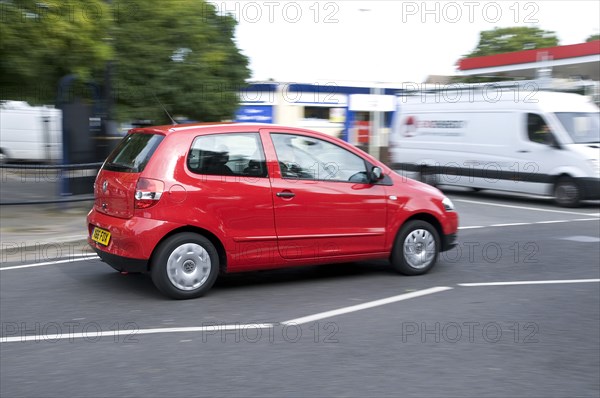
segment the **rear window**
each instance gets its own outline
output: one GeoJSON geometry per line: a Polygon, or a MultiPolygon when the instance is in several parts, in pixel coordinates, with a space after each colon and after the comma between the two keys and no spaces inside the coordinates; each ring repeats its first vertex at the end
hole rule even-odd
{"type": "Polygon", "coordinates": [[[136,173],[142,172],[158,146],[164,138],[164,135],[152,134],[131,134],[126,136],[109,156],[104,166],[104,170],[136,173]]]}

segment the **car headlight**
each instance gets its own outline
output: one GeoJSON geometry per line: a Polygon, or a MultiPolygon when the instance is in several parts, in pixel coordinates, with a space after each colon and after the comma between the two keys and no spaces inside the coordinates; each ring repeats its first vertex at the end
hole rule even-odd
{"type": "Polygon", "coordinates": [[[442,204],[444,205],[444,209],[447,211],[454,211],[454,206],[452,202],[448,197],[444,197],[443,201],[442,199],[442,204]]]}

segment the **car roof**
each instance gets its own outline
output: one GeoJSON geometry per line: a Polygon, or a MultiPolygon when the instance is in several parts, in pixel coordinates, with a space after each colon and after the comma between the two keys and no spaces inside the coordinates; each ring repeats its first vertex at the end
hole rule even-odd
{"type": "Polygon", "coordinates": [[[246,128],[253,131],[257,131],[264,128],[275,129],[313,134],[319,136],[331,138],[329,135],[312,130],[302,128],[266,123],[249,123],[227,122],[210,122],[206,123],[193,123],[173,125],[167,125],[133,128],[127,133],[156,133],[166,135],[182,132],[199,133],[204,131],[212,133],[225,132],[235,132],[240,130],[240,128],[246,128]]]}

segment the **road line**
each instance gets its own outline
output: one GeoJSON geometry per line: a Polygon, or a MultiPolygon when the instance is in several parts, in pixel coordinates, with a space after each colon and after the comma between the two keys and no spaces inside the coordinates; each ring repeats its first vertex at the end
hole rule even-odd
{"type": "Polygon", "coordinates": [[[458,227],[458,230],[478,229],[487,228],[497,227],[516,226],[523,226],[541,224],[567,223],[573,222],[592,221],[600,221],[600,219],[596,218],[580,218],[582,219],[562,220],[557,220],[541,221],[522,223],[513,223],[495,224],[484,226],[470,226],[458,227]]]}
{"type": "Polygon", "coordinates": [[[521,281],[499,282],[472,283],[461,283],[457,284],[458,286],[469,287],[496,286],[501,286],[524,285],[552,284],[564,284],[587,283],[596,283],[600,282],[600,279],[575,279],[573,280],[562,280],[528,281],[521,281]]]}
{"type": "Polygon", "coordinates": [[[6,337],[0,337],[0,343],[6,343],[34,341],[38,342],[42,341],[53,342],[60,340],[71,340],[84,338],[89,341],[97,341],[102,337],[109,337],[126,336],[133,340],[137,335],[148,334],[181,333],[204,332],[210,332],[214,334],[218,332],[233,330],[264,329],[273,328],[275,324],[265,323],[258,323],[256,324],[210,325],[212,326],[188,327],[162,328],[142,329],[113,330],[105,331],[92,331],[85,333],[67,333],[55,334],[14,336],[6,337]]]}
{"type": "Polygon", "coordinates": [[[19,269],[26,268],[37,267],[51,265],[61,264],[73,262],[78,262],[95,259],[99,259],[98,255],[93,255],[86,257],[81,257],[79,256],[62,260],[30,264],[14,266],[0,267],[0,271],[19,269]]]}
{"type": "Polygon", "coordinates": [[[390,297],[369,302],[319,313],[281,322],[282,325],[298,325],[336,316],[349,313],[371,308],[397,302],[423,296],[449,290],[454,289],[451,287],[445,287],[435,287],[390,297]]]}
{"type": "Polygon", "coordinates": [[[514,226],[531,225],[533,224],[531,223],[504,223],[502,224],[493,224],[489,226],[492,227],[499,227],[514,226]]]}
{"type": "Polygon", "coordinates": [[[534,211],[549,212],[556,213],[569,214],[589,216],[595,216],[600,217],[600,213],[586,213],[558,210],[547,209],[525,206],[521,206],[501,204],[494,203],[469,200],[461,199],[452,199],[453,201],[460,202],[477,204],[509,208],[528,210],[534,211]]]}

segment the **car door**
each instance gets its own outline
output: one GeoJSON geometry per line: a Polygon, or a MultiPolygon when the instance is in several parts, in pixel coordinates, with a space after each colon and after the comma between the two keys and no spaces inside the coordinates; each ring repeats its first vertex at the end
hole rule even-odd
{"type": "Polygon", "coordinates": [[[217,233],[223,241],[228,253],[228,270],[247,270],[272,264],[275,260],[273,253],[277,252],[270,182],[268,176],[262,143],[258,133],[237,132],[200,135],[195,138],[191,146],[187,161],[187,167],[190,172],[188,183],[194,189],[188,188],[189,199],[194,205],[193,211],[182,215],[194,225],[202,226],[217,233]]]}
{"type": "Polygon", "coordinates": [[[562,151],[556,148],[557,139],[553,131],[552,126],[542,115],[535,113],[525,113],[521,115],[521,126],[515,164],[518,165],[517,173],[520,190],[526,192],[537,194],[548,194],[552,176],[548,173],[561,163],[556,161],[562,156],[562,151]]]}
{"type": "Polygon", "coordinates": [[[269,135],[277,161],[276,172],[271,180],[279,254],[286,259],[320,259],[338,256],[383,252],[385,238],[386,216],[385,186],[368,183],[367,177],[367,162],[356,154],[327,140],[306,134],[272,130],[269,135]]]}

